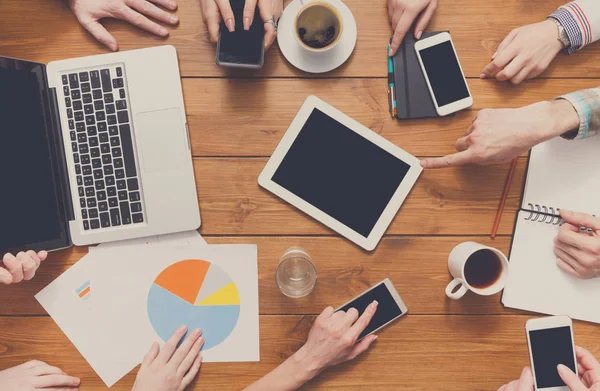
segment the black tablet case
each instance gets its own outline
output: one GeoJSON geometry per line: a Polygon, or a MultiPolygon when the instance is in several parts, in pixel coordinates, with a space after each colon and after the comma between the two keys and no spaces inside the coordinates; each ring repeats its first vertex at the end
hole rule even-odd
{"type": "MultiPolygon", "coordinates": [[[[414,46],[416,40],[411,30],[405,36],[400,48],[393,58],[396,93],[397,109],[397,118],[401,119],[438,117],[435,107],[424,76],[421,69],[414,46]]],[[[430,37],[441,33],[441,30],[436,32],[423,32],[422,38],[430,37]]]]}

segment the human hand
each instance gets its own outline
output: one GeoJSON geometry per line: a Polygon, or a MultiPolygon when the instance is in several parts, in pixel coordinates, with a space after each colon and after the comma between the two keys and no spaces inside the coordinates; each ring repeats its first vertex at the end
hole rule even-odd
{"type": "Polygon", "coordinates": [[[515,85],[539,75],[544,72],[551,62],[564,46],[557,38],[557,27],[554,21],[547,20],[542,22],[528,25],[512,30],[500,44],[490,63],[484,68],[480,76],[481,78],[494,77],[500,81],[510,80],[515,85]]]}
{"type": "Polygon", "coordinates": [[[438,0],[387,0],[387,4],[389,20],[394,33],[390,48],[389,56],[393,56],[399,48],[405,35],[408,31],[416,18],[420,15],[419,19],[415,26],[414,34],[416,39],[420,39],[422,33],[425,29],[432,18],[437,6],[438,0]]]}
{"type": "MultiPolygon", "coordinates": [[[[283,10],[283,0],[246,0],[243,15],[243,26],[237,26],[248,31],[253,23],[256,5],[258,6],[261,18],[264,23],[265,33],[264,44],[265,50],[268,50],[276,38],[277,33],[275,24],[281,15],[283,10]]],[[[229,0],[200,0],[203,20],[208,30],[210,40],[214,45],[218,42],[221,20],[224,20],[226,26],[230,32],[235,31],[235,18],[229,0]]]]}
{"type": "Polygon", "coordinates": [[[187,326],[180,326],[160,351],[158,343],[153,343],[149,351],[145,356],[140,369],[137,375],[132,391],[182,391],[190,384],[197,374],[200,368],[202,361],[202,357],[200,353],[204,340],[199,329],[193,330],[178,349],[177,345],[187,332],[187,326]]]}
{"type": "Polygon", "coordinates": [[[66,375],[61,369],[49,365],[44,362],[33,360],[17,366],[0,371],[0,383],[3,391],[32,391],[53,390],[57,391],[78,390],[80,383],[80,379],[66,375]]]}
{"type": "Polygon", "coordinates": [[[108,47],[113,51],[118,50],[118,45],[116,39],[100,24],[100,20],[104,18],[112,18],[124,20],[138,27],[158,36],[165,37],[169,35],[169,31],[164,27],[146,17],[149,17],[163,23],[170,25],[176,25],[180,21],[173,13],[177,8],[176,0],[70,0],[71,8],[81,25],[100,42],[108,47]],[[159,5],[168,10],[167,11],[155,5],[159,5]]]}
{"type": "Polygon", "coordinates": [[[560,215],[565,221],[560,230],[554,242],[554,251],[557,258],[557,265],[564,271],[579,278],[588,279],[600,276],[600,219],[594,217],[588,214],[561,210],[560,215]],[[594,233],[591,235],[579,231],[581,226],[594,229],[594,233]]]}
{"type": "Polygon", "coordinates": [[[46,260],[48,253],[45,251],[41,251],[37,253],[32,250],[25,252],[20,252],[15,256],[9,253],[5,254],[0,265],[0,283],[9,284],[18,283],[24,280],[31,280],[34,276],[42,261],[46,260]]]}
{"type": "Polygon", "coordinates": [[[525,367],[522,372],[520,378],[502,386],[497,391],[534,391],[534,381],[532,373],[530,367],[525,367]]]}
{"type": "Polygon", "coordinates": [[[334,312],[333,307],[328,307],[317,317],[304,346],[294,354],[295,361],[305,363],[311,373],[317,374],[326,368],[353,359],[368,349],[373,342],[377,339],[377,335],[369,335],[357,343],[357,339],[361,333],[368,325],[376,311],[378,303],[375,301],[370,304],[359,318],[357,309],[352,308],[346,312],[342,311],[334,312]]]}
{"type": "Polygon", "coordinates": [[[560,376],[564,383],[569,387],[571,391],[600,391],[600,364],[596,358],[588,351],[578,346],[575,349],[578,365],[578,370],[579,376],[572,372],[569,368],[562,364],[558,365],[557,369],[560,376]]]}
{"type": "Polygon", "coordinates": [[[570,103],[564,99],[547,102],[541,102],[515,109],[485,109],[478,112],[473,122],[464,136],[456,142],[457,153],[443,157],[422,159],[421,164],[424,168],[440,168],[470,164],[478,164],[482,165],[506,163],[539,143],[553,138],[579,126],[579,118],[577,113],[570,103]]]}

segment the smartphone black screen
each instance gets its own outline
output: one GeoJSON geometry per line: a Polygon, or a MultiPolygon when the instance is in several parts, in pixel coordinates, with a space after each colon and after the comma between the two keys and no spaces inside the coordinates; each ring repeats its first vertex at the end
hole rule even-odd
{"type": "Polygon", "coordinates": [[[361,316],[369,304],[376,300],[378,304],[377,310],[371,321],[365,330],[359,335],[359,340],[365,336],[399,316],[404,314],[392,296],[386,285],[382,282],[374,288],[339,309],[340,310],[347,311],[351,308],[355,308],[361,316]]]}
{"type": "Polygon", "coordinates": [[[243,29],[243,12],[245,4],[245,0],[231,0],[230,2],[235,18],[235,31],[230,33],[224,22],[221,23],[217,59],[218,64],[240,64],[247,65],[262,66],[264,53],[264,24],[260,16],[258,7],[256,7],[253,22],[248,32],[243,29]]]}
{"type": "Polygon", "coordinates": [[[529,331],[529,336],[534,369],[538,389],[543,388],[565,386],[557,371],[557,365],[562,364],[568,367],[575,373],[574,348],[572,342],[571,328],[567,326],[547,329],[529,331]]]}
{"type": "Polygon", "coordinates": [[[438,106],[440,107],[463,99],[469,97],[469,92],[458,61],[450,41],[446,41],[437,45],[424,49],[420,50],[421,59],[434,94],[433,94],[438,106]]]}

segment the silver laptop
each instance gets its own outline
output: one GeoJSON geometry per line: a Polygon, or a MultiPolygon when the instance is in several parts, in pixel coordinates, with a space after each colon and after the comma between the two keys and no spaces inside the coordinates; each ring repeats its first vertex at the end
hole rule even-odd
{"type": "Polygon", "coordinates": [[[8,232],[0,235],[0,252],[33,249],[55,249],[75,245],[83,245],[197,229],[201,225],[191,152],[176,52],[172,45],[152,48],[51,62],[47,65],[8,58],[0,57],[0,143],[7,152],[0,157],[0,182],[4,188],[16,190],[0,196],[0,214],[3,226],[8,232]]]}

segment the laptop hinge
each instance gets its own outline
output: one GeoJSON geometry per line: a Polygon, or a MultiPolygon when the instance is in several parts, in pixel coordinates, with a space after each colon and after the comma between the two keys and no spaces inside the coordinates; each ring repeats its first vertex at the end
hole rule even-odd
{"type": "Polygon", "coordinates": [[[61,197],[63,201],[66,214],[69,221],[75,220],[68,172],[66,159],[67,153],[64,146],[61,123],[60,119],[58,101],[56,92],[56,88],[49,88],[49,95],[48,93],[49,103],[50,119],[52,122],[52,129],[56,142],[55,144],[57,149],[56,153],[60,185],[61,197]]]}

